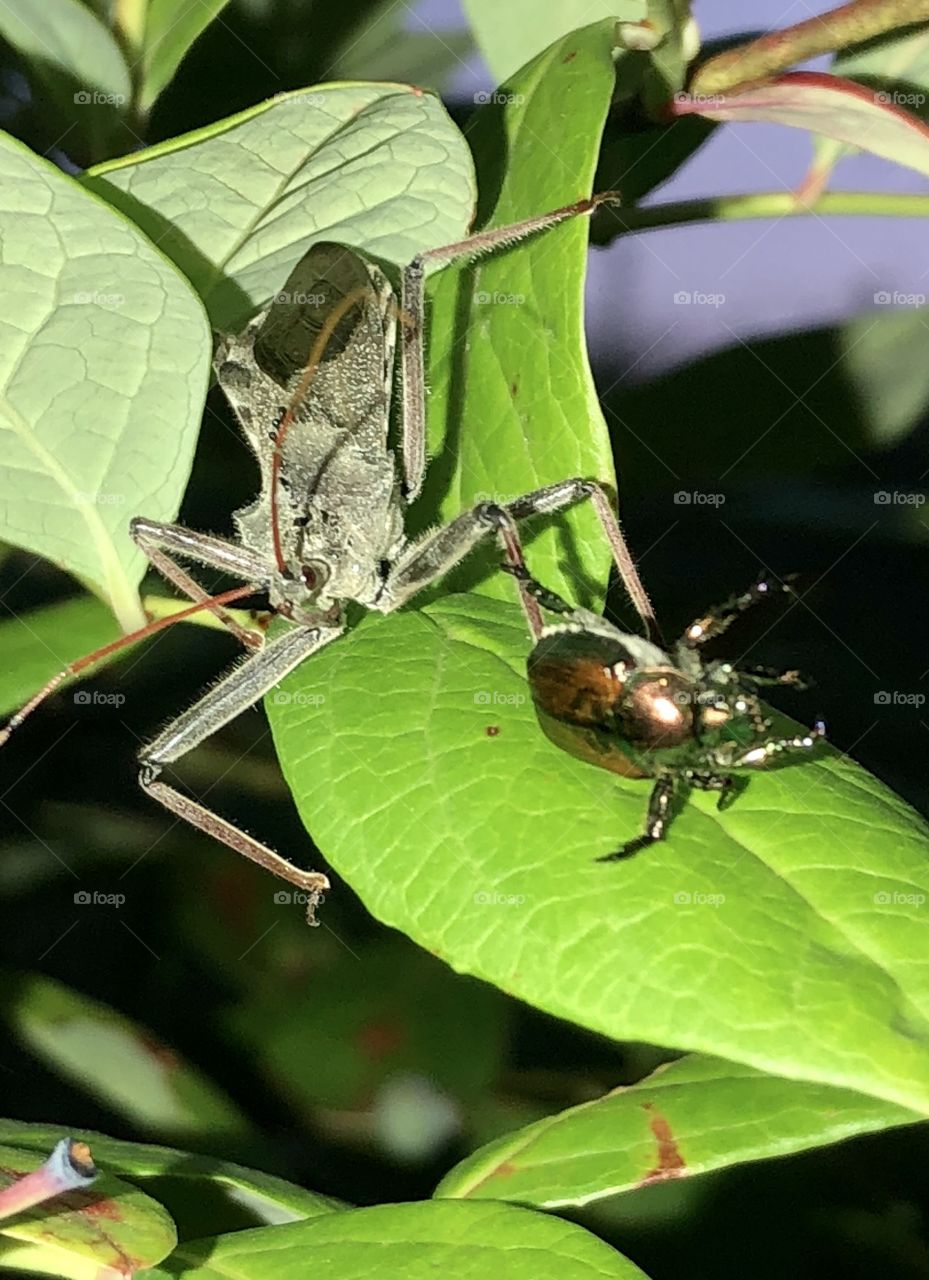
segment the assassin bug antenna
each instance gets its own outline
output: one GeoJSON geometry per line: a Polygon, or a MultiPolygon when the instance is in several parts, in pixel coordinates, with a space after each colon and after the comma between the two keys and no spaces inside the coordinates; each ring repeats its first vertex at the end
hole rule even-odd
{"type": "Polygon", "coordinates": [[[224,592],[197,602],[168,617],[156,620],[101,647],[67,665],[57,673],[26,703],[12,716],[0,731],[0,747],[4,746],[14,731],[50,696],[68,679],[93,666],[107,657],[205,609],[213,610],[255,593],[251,584],[224,592]]]}

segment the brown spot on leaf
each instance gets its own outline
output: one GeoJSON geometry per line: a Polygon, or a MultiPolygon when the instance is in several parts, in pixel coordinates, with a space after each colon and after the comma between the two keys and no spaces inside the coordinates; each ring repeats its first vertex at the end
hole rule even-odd
{"type": "Polygon", "coordinates": [[[357,1044],[362,1054],[370,1060],[377,1062],[395,1053],[403,1044],[406,1037],[396,1023],[385,1020],[370,1022],[361,1028],[357,1036],[357,1044]]]}
{"type": "Polygon", "coordinates": [[[513,1163],[509,1161],[505,1161],[496,1168],[494,1172],[496,1176],[506,1177],[510,1176],[518,1171],[518,1167],[513,1163]]]}
{"type": "Polygon", "coordinates": [[[567,64],[571,62],[575,59],[577,55],[577,51],[572,51],[567,54],[562,60],[562,64],[567,64]]]}
{"type": "Polygon", "coordinates": [[[636,1186],[643,1186],[653,1182],[684,1176],[687,1167],[674,1139],[669,1122],[651,1103],[646,1103],[643,1108],[648,1114],[650,1127],[657,1144],[657,1163],[639,1182],[636,1186]]]}
{"type": "Polygon", "coordinates": [[[489,737],[495,737],[499,735],[500,731],[500,725],[492,725],[485,728],[485,734],[489,737]]]}

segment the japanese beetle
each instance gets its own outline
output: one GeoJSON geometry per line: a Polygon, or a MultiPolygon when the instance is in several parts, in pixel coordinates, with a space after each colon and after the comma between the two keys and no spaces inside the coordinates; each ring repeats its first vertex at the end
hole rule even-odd
{"type": "Polygon", "coordinates": [[[738,784],[732,770],[763,768],[776,758],[810,752],[825,735],[823,723],[796,737],[774,737],[755,690],[765,684],[802,685],[796,670],[782,673],[759,667],[736,669],[727,661],[704,661],[699,647],[727,629],[736,617],[752,605],[779,592],[791,593],[791,585],[762,579],[691,624],[668,652],[652,641],[620,630],[600,616],[569,604],[533,579],[523,564],[506,566],[541,607],[568,620],[541,627],[526,667],[539,724],[552,742],[572,755],[625,777],[654,779],[643,833],[597,861],[621,860],[666,837],[673,812],[691,787],[719,792],[719,809],[732,799],[738,784]]]}

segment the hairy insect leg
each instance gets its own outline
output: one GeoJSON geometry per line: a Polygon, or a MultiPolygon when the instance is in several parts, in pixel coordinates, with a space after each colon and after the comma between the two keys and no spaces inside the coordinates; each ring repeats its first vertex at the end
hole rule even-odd
{"type": "Polygon", "coordinates": [[[793,579],[789,577],[780,581],[772,581],[766,578],[760,578],[746,591],[731,598],[719,606],[712,609],[689,625],[678,643],[687,648],[695,648],[720,635],[727,630],[740,615],[761,601],[771,599],[780,592],[793,597],[795,593],[791,584],[793,579]]]}
{"type": "Polygon", "coordinates": [[[589,214],[602,203],[619,203],[619,193],[605,192],[513,224],[480,232],[454,243],[432,249],[414,258],[403,271],[401,291],[401,318],[400,333],[402,384],[403,463],[407,498],[411,500],[420,493],[426,462],[424,345],[425,279],[427,266],[441,266],[460,259],[467,260],[515,243],[573,217],[589,214]]]}
{"type": "Polygon", "coordinates": [[[717,807],[721,811],[729,806],[746,784],[746,779],[737,779],[729,774],[722,774],[697,770],[687,770],[685,776],[689,784],[701,790],[719,792],[717,807]]]}
{"type": "Polygon", "coordinates": [[[655,783],[649,801],[644,833],[628,842],[617,851],[597,858],[597,862],[609,862],[621,860],[631,857],[643,849],[666,838],[667,830],[673,813],[676,785],[675,775],[671,773],[661,773],[655,783]]]}
{"type": "Polygon", "coordinates": [[[284,880],[308,893],[307,918],[312,924],[314,910],[329,883],[324,874],[297,869],[283,857],[243,831],[159,779],[165,765],[176,762],[258,700],[305,659],[342,634],[342,627],[294,628],[267,644],[261,651],[248,655],[206,694],[173,721],[139,753],[139,786],[173,814],[284,880]]]}
{"type": "MultiPolygon", "coordinates": [[[[586,500],[592,501],[606,533],[625,587],[650,635],[657,633],[657,626],[649,599],[640,581],[620,528],[602,488],[594,482],[578,478],[572,478],[531,492],[503,507],[485,502],[461,514],[448,524],[430,532],[406,549],[393,566],[376,607],[387,612],[399,607],[418,592],[450,571],[490,532],[500,532],[507,521],[518,522],[533,516],[556,513],[586,500]]],[[[508,548],[508,557],[512,570],[524,565],[520,551],[516,555],[508,548]]],[[[582,611],[572,610],[580,616],[582,611]]]]}
{"type": "Polygon", "coordinates": [[[797,736],[771,739],[756,745],[731,761],[731,767],[752,767],[763,768],[773,759],[779,756],[810,751],[819,743],[825,739],[825,724],[821,721],[817,721],[811,730],[797,736]]]}
{"type": "Polygon", "coordinates": [[[264,642],[263,635],[243,627],[222,608],[207,604],[212,596],[166,552],[165,547],[180,548],[190,557],[253,581],[255,576],[262,577],[261,567],[255,560],[230,543],[175,525],[159,523],[138,517],[130,522],[130,535],[159,574],[190,599],[206,605],[222,624],[247,648],[260,648],[264,642]],[[193,556],[192,546],[200,549],[199,557],[193,556]]]}
{"type": "Polygon", "coordinates": [[[775,668],[759,665],[751,665],[739,664],[739,674],[750,678],[752,682],[758,685],[786,685],[802,691],[809,688],[809,681],[797,670],[779,671],[775,668]]]}

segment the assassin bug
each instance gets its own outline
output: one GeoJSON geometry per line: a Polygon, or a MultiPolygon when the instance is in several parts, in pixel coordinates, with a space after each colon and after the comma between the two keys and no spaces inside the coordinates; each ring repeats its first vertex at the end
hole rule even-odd
{"type": "Polygon", "coordinates": [[[790,584],[759,579],[746,591],[692,623],[668,652],[651,640],[623,632],[598,615],[570,605],[531,577],[525,563],[512,556],[505,567],[542,608],[566,620],[549,626],[533,626],[535,644],[527,663],[527,674],[539,723],[551,741],[572,755],[629,778],[654,778],[644,832],[596,860],[605,862],[626,858],[665,838],[678,801],[691,787],[718,792],[720,810],[733,798],[737,784],[733,771],[763,768],[778,758],[808,753],[824,738],[825,726],[818,721],[812,730],[793,737],[772,736],[770,721],[765,718],[755,689],[764,684],[802,685],[797,671],[779,673],[762,667],[737,669],[726,661],[703,661],[700,646],[723,633],[745,609],[780,592],[791,592],[790,584]]]}
{"type": "MultiPolygon", "coordinates": [[[[281,293],[238,334],[220,338],[214,356],[215,372],[259,465],[261,484],[257,500],[233,515],[237,538],[230,540],[137,516],[129,531],[156,570],[195,603],[189,609],[115,642],[60,672],[8,722],[0,743],[65,679],[121,647],[203,607],[214,612],[251,652],[139,752],[141,788],[169,811],[307,893],[309,921],[328,882],[323,873],[300,870],[276,852],[162,780],[162,773],[271,690],[285,675],[345,631],[345,606],[354,603],[385,614],[398,609],[456,565],[482,540],[497,535],[513,563],[520,557],[515,523],[531,516],[554,513],[587,499],[592,502],[634,605],[646,621],[652,615],[606,492],[592,480],[573,478],[541,488],[505,505],[481,502],[449,523],[410,542],[404,532],[404,509],[420,492],[426,464],[423,347],[424,285],[426,267],[478,256],[593,209],[616,195],[608,193],[420,255],[403,270],[399,310],[385,273],[349,249],[323,241],[312,246],[291,273],[281,293]],[[257,591],[267,594],[271,609],[294,625],[265,643],[224,612],[222,606],[257,591]],[[400,479],[388,432],[398,318],[402,383],[400,479]],[[211,598],[178,562],[178,558],[226,573],[246,584],[211,598]]],[[[522,596],[532,626],[539,618],[534,599],[522,596]]]]}

